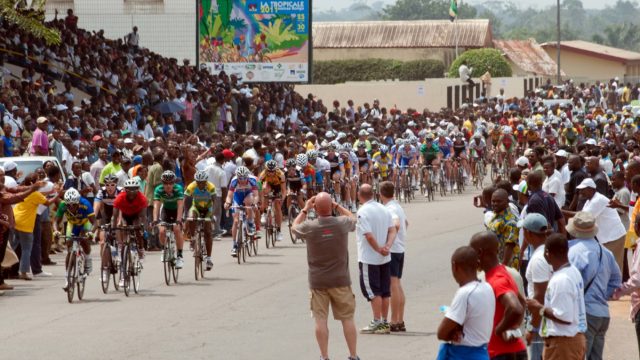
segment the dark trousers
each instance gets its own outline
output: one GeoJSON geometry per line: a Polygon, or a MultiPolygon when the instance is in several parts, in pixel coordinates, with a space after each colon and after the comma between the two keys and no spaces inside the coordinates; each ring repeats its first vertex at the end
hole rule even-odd
{"type": "Polygon", "coordinates": [[[610,322],[610,318],[598,317],[587,314],[587,322],[588,328],[586,334],[586,356],[587,360],[602,360],[606,333],[609,327],[610,322]]]}
{"type": "Polygon", "coordinates": [[[526,360],[528,359],[527,352],[525,351],[520,351],[522,352],[503,354],[499,355],[495,357],[492,357],[491,360],[526,360]]]}
{"type": "MultiPolygon", "coordinates": [[[[637,339],[639,350],[640,348],[640,310],[637,314],[636,312],[635,321],[635,328],[637,339]]],[[[1,253],[0,256],[2,256],[1,253]]],[[[1,277],[0,279],[1,280],[1,277]]],[[[0,282],[1,284],[1,281],[0,282]]]]}
{"type": "Polygon", "coordinates": [[[42,272],[42,228],[40,220],[40,215],[37,215],[33,232],[33,244],[30,259],[31,269],[33,275],[38,274],[42,272]]]}
{"type": "MultiPolygon", "coordinates": [[[[5,255],[6,248],[10,238],[10,233],[11,233],[8,229],[2,236],[0,240],[0,264],[1,264],[4,259],[5,255]]],[[[0,284],[4,284],[4,277],[2,267],[0,266],[0,284]]]]}
{"type": "Polygon", "coordinates": [[[475,83],[472,79],[473,78],[469,78],[467,81],[468,85],[471,87],[475,87],[476,84],[475,83]]]}
{"type": "Polygon", "coordinates": [[[526,270],[529,260],[521,260],[520,265],[520,269],[519,271],[523,281],[524,290],[525,292],[525,296],[529,296],[529,294],[527,294],[528,283],[526,277],[526,270]]]}
{"type": "Polygon", "coordinates": [[[52,244],[52,225],[51,221],[44,221],[40,222],[42,243],[41,245],[42,249],[41,254],[42,261],[45,265],[51,262],[50,257],[50,252],[52,244]]]}

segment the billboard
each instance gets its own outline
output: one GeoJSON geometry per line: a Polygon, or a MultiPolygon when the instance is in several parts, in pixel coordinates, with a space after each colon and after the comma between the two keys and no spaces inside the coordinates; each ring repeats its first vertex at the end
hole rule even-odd
{"type": "Polygon", "coordinates": [[[205,66],[214,74],[224,70],[228,75],[235,74],[246,82],[308,82],[310,78],[311,42],[311,0],[197,0],[197,57],[200,67],[205,66]]]}

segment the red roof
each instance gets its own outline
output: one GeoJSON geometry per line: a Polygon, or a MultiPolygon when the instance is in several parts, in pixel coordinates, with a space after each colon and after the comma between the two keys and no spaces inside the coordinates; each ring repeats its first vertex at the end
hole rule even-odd
{"type": "MultiPolygon", "coordinates": [[[[557,64],[533,38],[528,40],[493,40],[494,46],[503,53],[509,59],[520,68],[529,73],[537,75],[553,76],[557,74],[557,64]]],[[[560,73],[564,76],[564,71],[560,73]]]]}

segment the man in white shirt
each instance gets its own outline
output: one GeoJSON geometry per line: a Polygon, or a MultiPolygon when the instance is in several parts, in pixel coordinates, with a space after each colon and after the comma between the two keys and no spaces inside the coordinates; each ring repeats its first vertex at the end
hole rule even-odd
{"type": "Polygon", "coordinates": [[[17,181],[11,176],[6,174],[16,169],[17,165],[12,161],[6,161],[0,169],[0,176],[4,176],[4,186],[10,189],[15,188],[18,186],[17,181]]]}
{"type": "Polygon", "coordinates": [[[544,360],[581,360],[585,359],[586,340],[584,334],[587,330],[587,325],[582,277],[578,269],[571,265],[568,258],[569,245],[565,236],[561,234],[552,234],[545,242],[545,251],[544,255],[547,261],[552,267],[554,272],[548,283],[543,305],[536,299],[527,299],[527,305],[530,312],[538,314],[544,319],[539,334],[545,339],[544,360]]]}
{"type": "Polygon", "coordinates": [[[357,222],[356,231],[361,290],[366,299],[371,303],[374,318],[369,325],[361,330],[362,333],[371,333],[386,334],[390,333],[390,327],[387,318],[389,308],[390,288],[390,251],[397,232],[390,212],[382,205],[373,200],[373,190],[370,185],[366,184],[360,188],[358,194],[361,206],[357,213],[357,222]]]}
{"type": "Polygon", "coordinates": [[[404,322],[405,295],[401,284],[404,262],[405,245],[407,221],[405,212],[400,205],[394,198],[395,187],[393,183],[388,180],[380,184],[380,199],[383,205],[390,211],[397,234],[390,251],[391,251],[390,273],[391,297],[391,315],[390,328],[391,332],[404,332],[406,329],[404,322]]]}
{"type": "Polygon", "coordinates": [[[555,169],[555,164],[551,161],[546,161],[543,165],[543,170],[546,176],[546,177],[543,183],[542,190],[549,194],[555,201],[559,208],[563,208],[565,201],[565,193],[564,184],[560,172],[555,169]]]}
{"type": "MultiPolygon", "coordinates": [[[[543,303],[548,282],[552,275],[552,269],[544,257],[544,243],[550,228],[546,218],[542,215],[537,213],[527,214],[522,223],[526,243],[530,245],[534,250],[531,256],[526,269],[525,276],[527,280],[527,297],[531,299],[536,299],[538,302],[543,303]]],[[[527,326],[527,343],[530,345],[529,350],[529,360],[542,360],[544,345],[543,341],[539,335],[541,321],[541,317],[536,313],[531,313],[531,318],[527,326]]]]}
{"type": "Polygon", "coordinates": [[[562,149],[555,153],[557,169],[560,172],[563,185],[566,185],[570,180],[571,171],[569,170],[568,163],[568,153],[562,149]]]}
{"type": "Polygon", "coordinates": [[[475,359],[482,358],[489,359],[488,350],[486,345],[490,340],[492,332],[492,327],[496,304],[493,290],[489,284],[478,280],[477,274],[478,260],[478,253],[471,246],[462,246],[455,251],[451,259],[453,276],[460,287],[456,292],[450,306],[445,312],[445,316],[438,328],[438,339],[449,343],[441,344],[440,354],[445,355],[441,358],[456,359],[475,359]]]}
{"type": "MultiPolygon", "coordinates": [[[[595,217],[598,230],[596,237],[599,243],[611,251],[616,259],[619,269],[623,269],[624,244],[627,232],[616,210],[609,206],[610,200],[605,196],[597,192],[594,180],[590,178],[586,178],[576,188],[580,193],[581,198],[586,199],[582,211],[591,213],[595,217]]],[[[564,215],[570,217],[575,216],[575,212],[563,211],[564,215]]]]}
{"type": "Polygon", "coordinates": [[[213,206],[213,214],[215,217],[214,237],[220,234],[220,224],[222,212],[222,200],[223,188],[227,188],[228,183],[225,171],[221,166],[224,162],[224,156],[221,152],[215,155],[215,162],[207,166],[205,169],[208,175],[208,181],[215,185],[216,194],[213,206]]]}
{"type": "Polygon", "coordinates": [[[468,83],[470,87],[474,87],[475,85],[474,81],[472,80],[471,75],[473,71],[473,68],[468,67],[466,61],[467,60],[463,60],[460,67],[459,68],[459,75],[462,82],[466,82],[468,83]]]}

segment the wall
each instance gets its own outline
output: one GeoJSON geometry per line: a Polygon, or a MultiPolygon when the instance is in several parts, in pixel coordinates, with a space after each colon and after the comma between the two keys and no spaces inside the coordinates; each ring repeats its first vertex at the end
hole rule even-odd
{"type": "MultiPolygon", "coordinates": [[[[329,104],[334,100],[338,100],[342,104],[346,104],[347,100],[352,99],[357,105],[366,102],[370,103],[375,99],[379,99],[384,107],[390,108],[394,106],[404,110],[410,107],[421,110],[425,108],[435,111],[447,106],[447,88],[451,86],[460,86],[464,84],[458,79],[441,78],[437,79],[426,79],[422,81],[385,81],[363,82],[349,82],[344,84],[326,85],[296,85],[296,91],[304,95],[310,93],[322,99],[325,104],[329,104]]],[[[509,78],[493,78],[489,96],[496,96],[501,88],[505,88],[505,97],[522,97],[524,93],[524,77],[513,77],[509,78]]],[[[477,79],[473,80],[477,83],[481,82],[477,79]]]]}
{"type": "MultiPolygon", "coordinates": [[[[573,52],[566,49],[561,49],[561,67],[565,72],[569,78],[576,78],[593,81],[597,80],[606,81],[615,77],[623,77],[627,71],[625,65],[620,62],[611,61],[573,52]]],[[[556,55],[556,48],[546,47],[545,50],[554,60],[556,55]]]]}
{"type": "MultiPolygon", "coordinates": [[[[455,58],[455,49],[447,48],[356,48],[352,49],[342,48],[338,49],[332,48],[313,48],[313,61],[337,60],[360,59],[369,59],[373,58],[388,59],[392,59],[405,61],[431,59],[443,61],[447,69],[455,58]]],[[[463,48],[459,48],[459,55],[466,50],[463,48]]]]}

